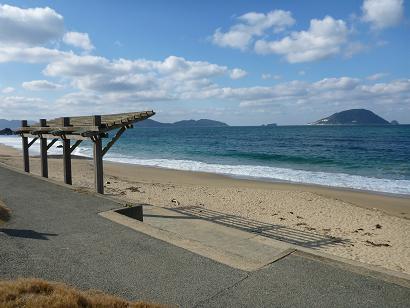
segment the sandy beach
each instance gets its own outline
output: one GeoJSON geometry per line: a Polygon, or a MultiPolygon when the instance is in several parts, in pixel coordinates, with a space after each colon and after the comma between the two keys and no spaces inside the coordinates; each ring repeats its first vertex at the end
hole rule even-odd
{"type": "MultiPolygon", "coordinates": [[[[342,241],[336,245],[314,248],[330,254],[410,274],[410,199],[372,193],[315,186],[280,183],[270,183],[257,181],[236,179],[214,174],[180,171],[105,162],[105,178],[106,194],[131,203],[145,203],[165,207],[201,206],[208,209],[269,223],[341,239],[342,241]]],[[[73,159],[73,185],[93,190],[93,170],[92,161],[83,159],[73,159]]],[[[12,148],[0,145],[0,162],[22,170],[22,161],[19,151],[12,148]]],[[[63,177],[62,160],[52,157],[49,161],[49,170],[50,178],[61,181],[63,177]]],[[[39,158],[31,157],[31,173],[40,174],[39,158]]]]}

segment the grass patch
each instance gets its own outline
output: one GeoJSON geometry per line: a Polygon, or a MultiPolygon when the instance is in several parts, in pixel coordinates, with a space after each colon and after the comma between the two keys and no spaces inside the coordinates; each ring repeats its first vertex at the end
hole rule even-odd
{"type": "Polygon", "coordinates": [[[82,307],[92,308],[97,307],[133,308],[154,307],[161,307],[160,305],[137,302],[130,302],[117,297],[105,294],[99,291],[80,291],[74,288],[61,283],[50,282],[38,279],[18,279],[16,280],[0,281],[0,307],[9,308],[13,307],[30,308],[38,308],[45,307],[49,308],[82,307]]]}
{"type": "Polygon", "coordinates": [[[0,223],[8,221],[10,218],[10,211],[4,204],[0,199],[0,223]]]}

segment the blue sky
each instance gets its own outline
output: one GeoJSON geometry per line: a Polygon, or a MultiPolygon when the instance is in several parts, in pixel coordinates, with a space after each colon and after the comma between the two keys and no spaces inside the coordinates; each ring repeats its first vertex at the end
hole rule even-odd
{"type": "Polygon", "coordinates": [[[256,125],[274,122],[281,124],[305,124],[335,112],[350,108],[368,108],[389,120],[395,119],[402,123],[410,123],[410,27],[408,12],[409,2],[400,0],[328,1],[272,1],[9,1],[0,3],[0,118],[37,118],[67,115],[112,113],[153,109],[157,112],[156,120],[169,122],[184,119],[212,118],[236,125],[256,125]]]}

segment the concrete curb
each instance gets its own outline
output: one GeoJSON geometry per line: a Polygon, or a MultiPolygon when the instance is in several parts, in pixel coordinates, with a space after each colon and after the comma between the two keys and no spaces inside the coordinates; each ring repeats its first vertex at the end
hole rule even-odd
{"type": "Polygon", "coordinates": [[[185,238],[175,233],[159,228],[155,227],[118,213],[114,210],[102,212],[99,215],[112,221],[123,225],[136,231],[141,232],[160,240],[164,241],[215,261],[229,266],[238,269],[249,272],[254,271],[285,257],[295,251],[294,249],[287,249],[279,254],[274,256],[266,263],[262,264],[259,262],[250,260],[240,255],[225,251],[205,244],[205,243],[191,239],[185,238]]]}

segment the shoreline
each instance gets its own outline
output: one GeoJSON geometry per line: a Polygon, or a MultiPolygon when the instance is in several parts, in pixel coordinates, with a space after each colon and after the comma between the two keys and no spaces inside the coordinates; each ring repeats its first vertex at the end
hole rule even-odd
{"type": "MultiPolygon", "coordinates": [[[[208,174],[222,177],[228,179],[243,181],[247,181],[260,183],[264,183],[276,185],[292,185],[304,187],[318,188],[318,189],[343,191],[345,192],[362,193],[381,196],[397,198],[408,199],[410,200],[410,194],[403,194],[369,190],[348,187],[344,187],[318,184],[310,183],[296,182],[277,179],[273,179],[260,177],[250,177],[236,175],[225,173],[217,173],[202,171],[197,171],[176,169],[159,166],[151,166],[133,163],[117,162],[118,161],[105,160],[103,164],[114,164],[140,167],[145,168],[149,168],[164,170],[176,171],[197,174],[208,174]]],[[[92,158],[84,156],[78,156],[74,159],[85,159],[92,160],[92,158]]],[[[62,158],[62,155],[53,155],[59,157],[52,157],[55,158],[62,158]]]]}
{"type": "MultiPolygon", "coordinates": [[[[219,174],[191,171],[185,171],[105,161],[104,168],[104,181],[106,194],[123,202],[134,204],[149,204],[166,208],[188,207],[193,206],[250,219],[273,226],[280,227],[341,239],[341,244],[311,248],[321,252],[393,270],[410,274],[410,241],[410,199],[394,196],[389,196],[366,192],[292,183],[277,183],[235,178],[219,174]]],[[[94,191],[94,172],[92,159],[72,159],[73,187],[80,192],[94,191]]],[[[0,145],[0,163],[22,170],[22,157],[17,149],[0,145]]],[[[63,167],[62,160],[58,158],[49,158],[49,178],[63,183],[63,167]]],[[[32,156],[30,160],[31,173],[40,175],[40,159],[32,156]]]]}
{"type": "Polygon", "coordinates": [[[159,181],[166,179],[170,183],[175,176],[182,179],[177,182],[189,185],[189,184],[218,186],[222,184],[228,184],[235,187],[258,188],[279,190],[286,191],[305,191],[315,193],[326,197],[344,201],[356,206],[368,209],[374,209],[382,211],[389,215],[407,219],[410,219],[410,197],[406,195],[394,195],[369,191],[312,184],[308,184],[289,182],[280,182],[262,181],[254,179],[250,179],[238,178],[234,176],[197,171],[189,171],[124,163],[108,161],[104,161],[104,169],[111,175],[120,176],[127,178],[128,169],[132,167],[141,173],[148,176],[152,179],[159,181]]]}
{"type": "MultiPolygon", "coordinates": [[[[104,169],[105,175],[123,177],[130,179],[128,175],[130,168],[135,169],[136,172],[146,174],[151,179],[155,179],[159,182],[165,178],[170,182],[178,178],[182,179],[181,184],[213,185],[217,186],[227,182],[231,185],[241,187],[271,189],[286,191],[305,191],[321,195],[325,197],[343,201],[362,208],[379,210],[389,215],[407,219],[410,220],[410,195],[388,193],[344,187],[339,187],[316,184],[293,182],[289,181],[262,179],[264,178],[250,178],[227,174],[214,173],[210,172],[173,169],[159,166],[149,166],[129,163],[104,160],[104,169]],[[184,181],[187,177],[188,181],[184,181]]],[[[4,151],[15,156],[21,156],[21,150],[0,143],[0,159],[4,151]]],[[[72,155],[73,161],[79,160],[88,162],[92,164],[92,158],[80,155],[72,155]]],[[[48,155],[49,161],[62,159],[62,155],[58,154],[52,154],[48,155]]],[[[40,155],[34,155],[29,158],[39,160],[40,155]]]]}

